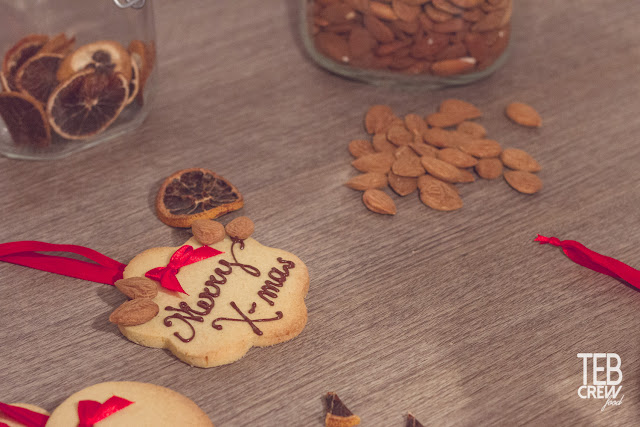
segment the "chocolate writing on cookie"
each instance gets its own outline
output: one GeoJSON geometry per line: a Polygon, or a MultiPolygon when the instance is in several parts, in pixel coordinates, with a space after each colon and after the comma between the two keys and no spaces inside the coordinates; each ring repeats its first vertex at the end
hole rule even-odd
{"type": "MultiPolygon", "coordinates": [[[[167,327],[171,327],[174,320],[182,321],[189,327],[191,334],[185,337],[179,332],[174,332],[174,336],[186,343],[192,341],[195,337],[195,329],[192,322],[203,323],[206,316],[212,312],[215,306],[215,299],[221,295],[221,285],[227,284],[227,277],[233,273],[235,268],[239,269],[253,277],[260,277],[261,273],[259,269],[254,266],[239,262],[234,251],[236,244],[240,250],[244,249],[244,241],[240,239],[232,239],[231,251],[233,262],[221,260],[206,282],[203,290],[198,296],[197,308],[192,307],[186,302],[180,302],[177,307],[167,306],[164,310],[175,313],[164,318],[163,324],[167,327]]],[[[273,266],[267,274],[268,278],[257,293],[259,297],[271,306],[275,304],[273,300],[278,297],[278,293],[286,281],[290,270],[295,268],[295,263],[277,257],[280,268],[273,266]]],[[[283,318],[282,311],[276,311],[273,317],[257,319],[249,316],[255,313],[256,305],[254,301],[246,313],[239,307],[235,301],[230,301],[230,305],[238,315],[238,317],[219,317],[213,320],[211,324],[214,330],[223,330],[222,322],[245,322],[257,336],[264,334],[255,323],[275,321],[283,318]]]]}

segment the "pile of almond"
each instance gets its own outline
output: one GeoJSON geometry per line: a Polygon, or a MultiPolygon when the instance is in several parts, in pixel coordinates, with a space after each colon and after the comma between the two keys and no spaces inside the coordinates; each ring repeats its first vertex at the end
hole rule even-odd
{"type": "Polygon", "coordinates": [[[337,62],[359,68],[388,70],[410,74],[430,74],[440,76],[453,76],[486,69],[500,57],[509,43],[512,0],[313,0],[310,9],[310,28],[316,49],[321,54],[337,62]]]}
{"type": "MultiPolygon", "coordinates": [[[[363,191],[363,201],[366,207],[374,212],[384,214],[396,214],[396,207],[392,198],[381,189],[388,186],[401,197],[419,191],[420,200],[426,205],[439,211],[451,211],[463,207],[463,201],[455,184],[470,183],[476,181],[472,169],[478,177],[485,179],[496,179],[502,176],[510,186],[521,193],[534,194],[542,188],[542,180],[534,173],[541,170],[540,164],[530,155],[523,150],[511,148],[503,149],[497,141],[487,138],[487,131],[482,125],[472,120],[482,117],[482,112],[473,104],[455,99],[449,99],[442,102],[438,112],[422,117],[416,114],[408,114],[403,118],[396,116],[390,107],[385,105],[374,105],[367,112],[365,118],[365,129],[373,138],[350,141],[348,149],[355,158],[352,164],[361,174],[350,179],[345,185],[356,190],[363,191]]],[[[511,103],[504,112],[513,122],[530,127],[539,127],[542,123],[540,116],[533,108],[523,103],[511,103]]]]}

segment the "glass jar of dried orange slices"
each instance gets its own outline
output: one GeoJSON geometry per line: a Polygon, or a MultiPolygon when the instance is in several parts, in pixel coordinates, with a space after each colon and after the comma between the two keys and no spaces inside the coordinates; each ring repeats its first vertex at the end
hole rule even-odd
{"type": "Polygon", "coordinates": [[[506,60],[510,37],[513,0],[303,0],[302,35],[307,50],[314,60],[326,69],[341,75],[370,83],[418,86],[428,88],[436,88],[466,84],[487,76],[500,67],[506,60]]]}
{"type": "Polygon", "coordinates": [[[94,0],[88,1],[66,0],[0,0],[0,57],[2,61],[0,72],[0,153],[12,158],[35,159],[50,159],[62,157],[121,135],[140,125],[148,113],[152,94],[152,86],[156,69],[154,22],[151,0],[94,0]]]}

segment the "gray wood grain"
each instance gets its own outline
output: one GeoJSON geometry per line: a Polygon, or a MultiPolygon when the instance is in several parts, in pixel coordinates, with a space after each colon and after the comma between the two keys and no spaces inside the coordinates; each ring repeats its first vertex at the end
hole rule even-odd
{"type": "Polygon", "coordinates": [[[180,168],[209,167],[231,180],[245,195],[246,207],[221,221],[245,214],[256,222],[255,237],[264,244],[289,250],[307,262],[311,275],[308,325],[298,338],[272,348],[252,349],[244,359],[221,368],[193,369],[163,351],[138,346],[124,339],[106,317],[124,298],[110,287],[0,263],[0,324],[4,327],[0,349],[0,401],[27,401],[51,410],[71,393],[97,382],[119,380],[144,381],[170,387],[196,401],[218,426],[320,426],[323,422],[323,393],[334,390],[366,426],[402,426],[408,410],[426,425],[636,425],[640,409],[640,336],[635,325],[639,315],[640,293],[631,287],[573,264],[557,249],[532,243],[537,233],[579,240],[593,249],[640,267],[639,189],[640,78],[640,2],[604,0],[548,2],[521,0],[516,3],[511,57],[493,76],[469,86],[429,92],[374,87],[343,79],[317,68],[303,52],[297,31],[297,1],[155,2],[160,64],[156,96],[149,119],[133,133],[65,159],[51,162],[29,162],[0,159],[0,241],[34,240],[85,245],[126,263],[145,248],[182,244],[190,233],[165,226],[154,216],[153,199],[162,179],[180,168]],[[399,213],[394,217],[378,216],[364,209],[358,193],[341,185],[354,174],[346,147],[351,139],[366,137],[361,123],[369,105],[386,102],[399,114],[429,114],[446,98],[460,98],[477,104],[486,114],[481,122],[503,146],[527,149],[543,166],[544,191],[532,197],[513,192],[504,181],[481,181],[461,187],[465,208],[453,213],[436,212],[423,206],[415,195],[396,199],[399,213]],[[622,406],[600,411],[603,401],[580,399],[576,394],[583,378],[579,352],[616,352],[622,357],[622,406]],[[539,131],[516,127],[503,116],[504,105],[517,99],[537,107],[545,122],[539,131]]]}

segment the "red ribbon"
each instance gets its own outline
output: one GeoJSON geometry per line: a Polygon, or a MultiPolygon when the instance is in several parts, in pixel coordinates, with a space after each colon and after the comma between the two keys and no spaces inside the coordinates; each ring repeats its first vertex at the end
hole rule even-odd
{"type": "Polygon", "coordinates": [[[19,241],[0,244],[0,261],[7,262],[49,272],[105,284],[112,285],[121,278],[126,265],[114,260],[91,249],[82,246],[53,244],[36,241],[19,241]],[[66,252],[81,255],[95,262],[95,263],[88,262],[62,256],[40,254],[36,252],[66,252]]]}
{"type": "Polygon", "coordinates": [[[567,240],[562,241],[555,237],[547,237],[539,235],[534,241],[537,241],[541,244],[548,244],[561,247],[563,251],[573,262],[600,273],[622,280],[635,287],[640,289],[640,271],[635,269],[620,261],[610,257],[602,255],[589,249],[577,241],[567,240]]]}
{"type": "Polygon", "coordinates": [[[112,396],[102,404],[96,401],[89,400],[85,400],[78,402],[78,410],[79,422],[78,427],[91,427],[96,423],[108,417],[134,403],[126,399],[116,396],[112,396]]]}
{"type": "MultiPolygon", "coordinates": [[[[9,418],[23,424],[27,427],[44,427],[50,416],[43,414],[24,408],[12,405],[10,405],[0,402],[0,412],[4,413],[9,418]]],[[[0,427],[6,426],[8,427],[8,425],[4,423],[0,423],[0,427]]]]}
{"type": "Polygon", "coordinates": [[[224,253],[208,246],[203,246],[194,250],[192,246],[184,245],[177,250],[172,256],[167,266],[155,268],[146,272],[144,276],[160,282],[161,286],[172,291],[186,293],[180,284],[176,276],[181,267],[224,253]]]}

